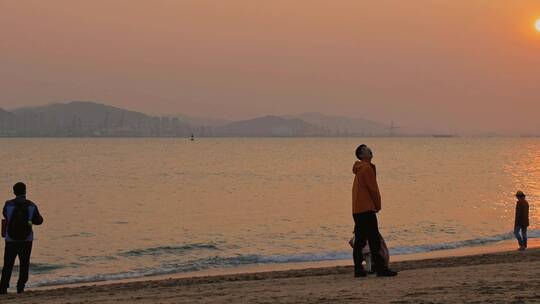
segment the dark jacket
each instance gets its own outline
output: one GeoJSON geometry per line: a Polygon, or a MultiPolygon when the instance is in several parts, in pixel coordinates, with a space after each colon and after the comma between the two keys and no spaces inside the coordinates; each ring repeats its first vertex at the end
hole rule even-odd
{"type": "Polygon", "coordinates": [[[515,221],[515,226],[518,227],[525,227],[529,226],[529,205],[527,201],[525,200],[518,200],[516,204],[515,221]]]}
{"type": "MultiPolygon", "coordinates": [[[[28,200],[23,196],[19,196],[14,199],[7,201],[3,209],[3,215],[7,222],[9,228],[9,222],[14,209],[17,204],[25,204],[28,206],[29,214],[29,221],[31,221],[33,225],[40,225],[43,223],[43,219],[36,204],[29,200],[28,200]]],[[[33,241],[33,230],[25,241],[33,241]]],[[[9,237],[9,233],[6,233],[5,240],[9,242],[13,240],[9,237]]]]}

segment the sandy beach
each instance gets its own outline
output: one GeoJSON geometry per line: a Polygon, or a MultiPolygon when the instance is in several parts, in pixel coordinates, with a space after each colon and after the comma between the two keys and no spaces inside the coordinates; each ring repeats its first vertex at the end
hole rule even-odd
{"type": "Polygon", "coordinates": [[[512,251],[457,257],[450,257],[397,262],[391,265],[400,272],[399,276],[392,278],[378,278],[374,276],[358,279],[353,279],[351,266],[342,266],[280,271],[186,278],[131,282],[89,286],[67,287],[49,290],[30,291],[22,295],[9,294],[3,300],[21,303],[277,303],[486,303],[540,303],[540,247],[522,252],[512,251]]]}

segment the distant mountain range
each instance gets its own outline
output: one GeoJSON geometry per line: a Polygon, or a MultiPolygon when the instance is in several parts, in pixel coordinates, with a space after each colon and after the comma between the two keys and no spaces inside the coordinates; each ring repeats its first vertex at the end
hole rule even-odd
{"type": "Polygon", "coordinates": [[[9,119],[14,117],[14,114],[10,112],[4,110],[0,108],[0,120],[2,120],[9,119]]]}
{"type": "Polygon", "coordinates": [[[370,135],[388,135],[389,131],[389,126],[369,120],[357,118],[352,118],[341,116],[331,116],[319,113],[311,112],[290,116],[288,117],[299,119],[311,124],[323,127],[327,132],[329,134],[339,135],[342,134],[349,134],[369,136],[370,135]]]}
{"type": "Polygon", "coordinates": [[[67,103],[58,103],[35,107],[20,108],[9,111],[0,108],[0,137],[183,137],[193,135],[197,136],[274,137],[331,136],[379,136],[388,134],[388,126],[368,120],[326,115],[318,113],[306,113],[297,115],[279,116],[266,116],[240,121],[231,121],[212,119],[195,118],[183,115],[169,116],[152,116],[142,113],[97,103],[84,101],[75,101],[67,103]]]}
{"type": "Polygon", "coordinates": [[[323,135],[322,129],[315,125],[306,122],[299,119],[278,117],[279,116],[265,116],[247,120],[233,122],[216,129],[216,135],[221,136],[247,136],[251,137],[278,136],[292,137],[293,136],[312,136],[323,135]]]}
{"type": "Polygon", "coordinates": [[[211,118],[201,117],[195,117],[182,114],[177,114],[179,115],[169,116],[172,118],[177,118],[181,121],[192,126],[196,126],[201,127],[199,126],[212,127],[217,127],[225,125],[232,122],[233,121],[222,119],[211,118]]]}

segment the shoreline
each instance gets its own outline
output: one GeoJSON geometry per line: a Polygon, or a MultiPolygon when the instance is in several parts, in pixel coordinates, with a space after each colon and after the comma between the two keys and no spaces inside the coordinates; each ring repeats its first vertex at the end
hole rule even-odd
{"type": "Polygon", "coordinates": [[[392,262],[391,267],[401,272],[396,278],[379,278],[372,276],[361,279],[352,279],[353,269],[351,265],[347,265],[229,274],[139,280],[130,282],[104,282],[100,284],[88,283],[81,286],[54,286],[48,289],[33,289],[22,295],[8,295],[6,299],[16,299],[18,303],[114,303],[123,302],[198,303],[233,302],[267,303],[271,302],[300,303],[355,302],[363,298],[369,302],[415,303],[421,300],[443,303],[465,302],[461,294],[464,284],[479,285],[479,291],[494,285],[498,286],[493,294],[481,294],[485,301],[493,301],[492,295],[506,295],[497,301],[505,302],[506,297],[524,297],[528,300],[517,303],[527,303],[531,300],[540,301],[540,247],[535,247],[520,253],[515,250],[457,256],[424,258],[392,262]],[[390,287],[388,283],[397,289],[385,293],[383,299],[372,296],[390,287]],[[409,289],[429,289],[429,291],[403,293],[409,289]],[[280,300],[272,301],[275,293],[281,293],[280,300]],[[413,302],[401,300],[406,295],[410,298],[415,298],[413,302]],[[437,290],[441,289],[447,290],[443,298],[437,290]],[[344,298],[342,293],[355,294],[344,298]],[[318,297],[324,295],[325,301],[318,297]],[[501,280],[507,283],[501,285],[501,280]],[[339,289],[342,284],[345,288],[339,289]]]}
{"type": "MultiPolygon", "coordinates": [[[[346,267],[353,265],[351,252],[351,259],[343,259],[303,262],[256,264],[225,268],[214,268],[190,272],[183,272],[167,274],[162,274],[123,279],[104,280],[72,283],[44,285],[35,287],[28,286],[27,290],[49,290],[67,287],[83,287],[93,285],[105,285],[123,283],[128,283],[150,281],[158,281],[172,279],[180,279],[229,275],[237,275],[295,270],[300,270],[314,268],[346,267]]],[[[506,240],[494,243],[477,246],[465,247],[417,253],[396,255],[391,255],[390,260],[391,267],[394,263],[429,259],[436,259],[452,257],[473,256],[473,255],[497,253],[516,250],[516,240],[506,240]]],[[[529,248],[540,248],[540,238],[529,239],[529,248]]]]}

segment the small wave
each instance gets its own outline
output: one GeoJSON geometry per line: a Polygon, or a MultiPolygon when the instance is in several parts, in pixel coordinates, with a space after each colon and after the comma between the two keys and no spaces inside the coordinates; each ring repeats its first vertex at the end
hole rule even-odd
{"type": "MultiPolygon", "coordinates": [[[[513,233],[509,232],[507,233],[499,234],[482,238],[469,239],[467,240],[452,242],[429,244],[409,246],[404,246],[392,248],[389,249],[391,254],[395,255],[399,255],[419,253],[429,252],[441,250],[458,249],[458,248],[475,247],[499,242],[513,239],[514,237],[513,233]]],[[[528,232],[528,238],[540,238],[540,230],[532,230],[528,232]]]]}
{"type": "MultiPolygon", "coordinates": [[[[41,274],[45,274],[53,272],[56,270],[65,268],[70,267],[75,267],[72,265],[60,265],[56,264],[36,263],[30,263],[30,268],[32,272],[32,273],[41,274]]],[[[19,271],[19,265],[15,265],[13,268],[14,271],[17,272],[19,271]]]]}
{"type": "Polygon", "coordinates": [[[30,268],[31,266],[32,272],[41,273],[47,273],[52,272],[56,270],[65,268],[69,267],[73,267],[73,266],[53,264],[37,263],[31,263],[30,268]]]}
{"type": "Polygon", "coordinates": [[[113,224],[124,225],[125,224],[129,224],[129,222],[127,221],[117,221],[113,222],[113,224]]]}
{"type": "Polygon", "coordinates": [[[118,257],[112,256],[82,256],[78,258],[79,261],[87,263],[89,262],[106,261],[113,261],[118,259],[118,257]]]}
{"type": "Polygon", "coordinates": [[[163,246],[140,249],[136,249],[122,252],[119,253],[120,256],[127,257],[134,257],[152,255],[150,256],[169,255],[173,255],[183,254],[192,251],[203,250],[214,251],[221,250],[215,244],[199,243],[195,243],[193,244],[189,244],[177,246],[163,246]]]}
{"type": "Polygon", "coordinates": [[[63,236],[63,238],[67,238],[82,237],[89,237],[96,236],[92,233],[88,232],[79,232],[81,233],[72,234],[63,236]]]}

